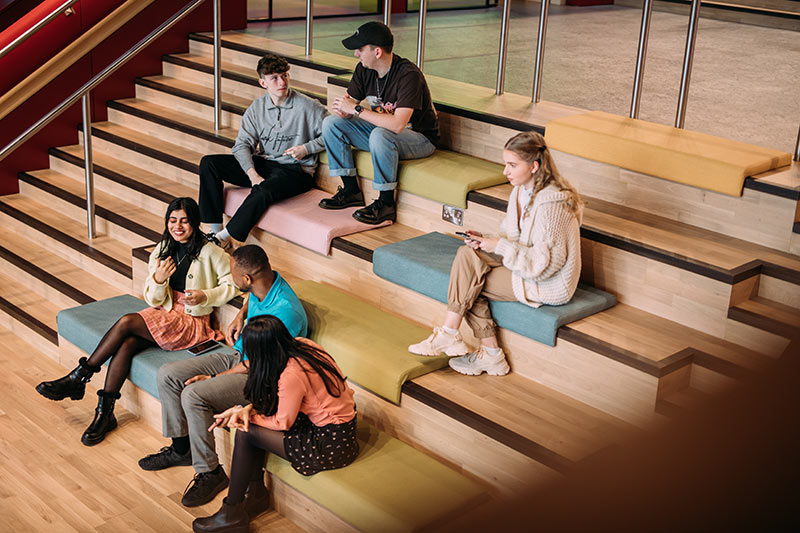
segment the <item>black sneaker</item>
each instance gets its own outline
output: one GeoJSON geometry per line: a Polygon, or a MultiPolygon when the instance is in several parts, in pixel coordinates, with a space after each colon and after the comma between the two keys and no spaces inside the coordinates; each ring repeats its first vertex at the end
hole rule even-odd
{"type": "Polygon", "coordinates": [[[192,460],[190,451],[184,454],[178,453],[172,445],[161,448],[159,452],[146,456],[138,461],[139,466],[144,470],[149,471],[156,471],[166,469],[175,466],[191,466],[192,460]]]}
{"type": "Polygon", "coordinates": [[[214,471],[205,473],[197,473],[184,492],[181,502],[185,507],[194,507],[203,505],[213,500],[216,495],[227,487],[229,483],[228,477],[220,465],[214,471]]]}
{"type": "Polygon", "coordinates": [[[355,191],[350,191],[339,185],[337,192],[333,197],[320,200],[318,206],[324,209],[341,209],[356,206],[364,206],[365,204],[362,191],[359,189],[355,191]]]}
{"type": "Polygon", "coordinates": [[[387,220],[395,221],[396,217],[396,209],[395,205],[387,205],[379,199],[376,199],[373,203],[368,206],[358,210],[353,213],[353,217],[360,222],[373,225],[378,224],[387,220]]]}

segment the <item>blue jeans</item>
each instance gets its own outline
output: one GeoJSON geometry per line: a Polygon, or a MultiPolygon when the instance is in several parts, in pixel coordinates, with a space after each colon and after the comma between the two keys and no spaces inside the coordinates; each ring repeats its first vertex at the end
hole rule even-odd
{"type": "Polygon", "coordinates": [[[345,119],[334,115],[330,115],[323,120],[322,135],[328,156],[330,176],[357,176],[351,146],[357,149],[370,152],[374,171],[373,188],[380,191],[396,189],[398,164],[400,159],[417,159],[430,156],[436,149],[427,137],[408,128],[397,134],[356,117],[345,119]]]}

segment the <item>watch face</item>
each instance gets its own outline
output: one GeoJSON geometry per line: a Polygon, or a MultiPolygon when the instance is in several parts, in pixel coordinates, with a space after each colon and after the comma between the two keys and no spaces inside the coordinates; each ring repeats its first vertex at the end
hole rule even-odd
{"type": "Polygon", "coordinates": [[[363,107],[360,105],[356,105],[355,108],[356,113],[361,113],[363,111],[363,107]]]}

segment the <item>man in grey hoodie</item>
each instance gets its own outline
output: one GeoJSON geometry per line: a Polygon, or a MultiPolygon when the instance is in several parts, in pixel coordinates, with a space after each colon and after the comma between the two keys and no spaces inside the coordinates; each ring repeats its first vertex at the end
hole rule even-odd
{"type": "Polygon", "coordinates": [[[199,176],[200,180],[199,203],[202,222],[207,223],[218,241],[223,245],[230,237],[243,242],[269,205],[305,192],[311,189],[319,152],[325,150],[321,134],[322,123],[327,113],[325,107],[318,101],[289,88],[289,66],[286,60],[275,55],[269,54],[261,58],[257,66],[258,82],[268,93],[253,102],[244,113],[238,135],[232,150],[233,155],[208,155],[201,159],[199,176]],[[251,187],[251,192],[223,230],[222,217],[224,206],[223,181],[242,187],[251,187]]]}

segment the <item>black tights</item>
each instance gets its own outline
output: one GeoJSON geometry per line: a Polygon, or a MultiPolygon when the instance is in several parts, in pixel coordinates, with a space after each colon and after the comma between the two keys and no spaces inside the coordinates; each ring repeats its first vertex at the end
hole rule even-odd
{"type": "Polygon", "coordinates": [[[283,444],[284,432],[269,429],[250,423],[249,431],[237,430],[231,468],[230,482],[227,499],[227,503],[235,505],[243,501],[249,484],[257,481],[263,487],[263,468],[265,464],[266,452],[273,453],[288,460],[283,444]]]}
{"type": "Polygon", "coordinates": [[[149,331],[143,318],[137,313],[123,315],[103,337],[88,360],[88,364],[92,366],[99,366],[111,359],[105,381],[104,388],[105,392],[119,392],[125,380],[129,374],[133,357],[148,347],[154,345],[155,341],[149,331]]]}

